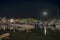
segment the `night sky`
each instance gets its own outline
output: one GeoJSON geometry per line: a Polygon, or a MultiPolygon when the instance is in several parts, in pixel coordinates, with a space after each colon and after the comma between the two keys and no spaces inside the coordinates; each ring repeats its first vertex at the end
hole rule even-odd
{"type": "Polygon", "coordinates": [[[60,2],[59,4],[60,1],[58,0],[37,0],[29,1],[25,0],[27,1],[21,0],[23,1],[19,0],[21,1],[13,0],[0,0],[0,17],[28,17],[26,18],[30,17],[34,18],[38,18],[42,17],[42,13],[45,11],[48,13],[48,17],[56,17],[57,15],[57,5],[60,9],[59,5],[60,7],[60,2]]]}

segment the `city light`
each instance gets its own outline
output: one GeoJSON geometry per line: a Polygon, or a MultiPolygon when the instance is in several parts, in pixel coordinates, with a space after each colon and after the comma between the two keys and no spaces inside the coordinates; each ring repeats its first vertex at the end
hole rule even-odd
{"type": "Polygon", "coordinates": [[[11,24],[13,21],[14,23],[14,19],[10,19],[11,24]]]}

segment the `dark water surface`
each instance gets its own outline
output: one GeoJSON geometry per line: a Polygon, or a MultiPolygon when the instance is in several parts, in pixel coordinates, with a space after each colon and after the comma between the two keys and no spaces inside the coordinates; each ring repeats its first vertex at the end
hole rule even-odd
{"type": "Polygon", "coordinates": [[[9,31],[10,34],[10,38],[8,39],[2,39],[5,40],[60,40],[60,31],[47,31],[47,35],[45,36],[43,31],[39,31],[27,32],[15,32],[15,33],[11,31],[9,31]]]}

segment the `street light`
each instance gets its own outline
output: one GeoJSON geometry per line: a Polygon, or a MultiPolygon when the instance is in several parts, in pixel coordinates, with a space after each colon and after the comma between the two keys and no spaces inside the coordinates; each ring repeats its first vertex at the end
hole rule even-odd
{"type": "Polygon", "coordinates": [[[46,16],[47,14],[47,12],[43,12],[43,15],[46,16]]]}

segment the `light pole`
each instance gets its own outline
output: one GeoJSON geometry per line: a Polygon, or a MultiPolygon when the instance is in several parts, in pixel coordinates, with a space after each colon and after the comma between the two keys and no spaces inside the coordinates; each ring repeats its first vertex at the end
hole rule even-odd
{"type": "MultiPolygon", "coordinates": [[[[46,36],[47,29],[46,28],[46,23],[44,21],[44,35],[46,36]]],[[[47,12],[43,12],[43,16],[47,16],[47,12]]]]}

